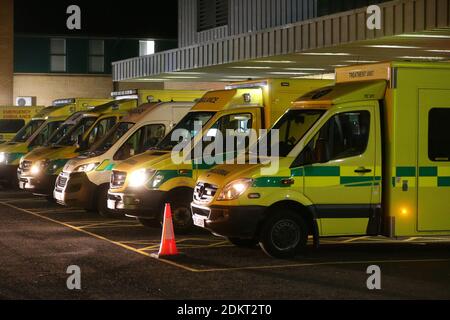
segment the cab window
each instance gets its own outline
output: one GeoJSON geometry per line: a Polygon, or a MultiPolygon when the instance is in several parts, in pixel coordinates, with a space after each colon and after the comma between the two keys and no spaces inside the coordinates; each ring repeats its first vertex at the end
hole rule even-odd
{"type": "Polygon", "coordinates": [[[39,128],[45,121],[43,120],[32,120],[22,128],[16,135],[12,140],[12,142],[24,142],[28,140],[39,128]]]}
{"type": "Polygon", "coordinates": [[[203,141],[203,148],[206,148],[207,145],[214,142],[216,136],[220,132],[223,138],[224,146],[225,151],[226,136],[235,138],[235,149],[239,150],[243,147],[239,143],[243,143],[242,139],[237,139],[238,136],[246,136],[246,139],[244,139],[244,143],[248,144],[248,137],[252,128],[252,115],[248,113],[244,114],[237,114],[227,115],[222,117],[207,131],[206,136],[211,137],[210,141],[203,141]]]}
{"type": "Polygon", "coordinates": [[[116,117],[107,117],[109,118],[100,119],[102,120],[98,121],[94,128],[91,130],[87,139],[87,144],[86,148],[89,148],[102,138],[115,124],[116,122],[116,117]]]}
{"type": "Polygon", "coordinates": [[[58,145],[67,146],[72,146],[77,143],[79,136],[81,136],[94,124],[97,119],[97,117],[86,117],[81,120],[65,135],[63,137],[60,141],[57,142],[58,145]]]}
{"type": "Polygon", "coordinates": [[[354,111],[337,114],[330,119],[326,123],[307,145],[299,158],[298,164],[302,165],[318,163],[325,163],[329,161],[343,159],[360,155],[364,153],[367,147],[368,143],[370,124],[370,112],[366,111],[354,111]]]}
{"type": "Polygon", "coordinates": [[[165,126],[162,124],[150,124],[142,127],[132,134],[127,140],[120,148],[114,156],[114,160],[125,160],[135,155],[142,153],[150,148],[155,146],[161,141],[165,134],[165,126]]]}

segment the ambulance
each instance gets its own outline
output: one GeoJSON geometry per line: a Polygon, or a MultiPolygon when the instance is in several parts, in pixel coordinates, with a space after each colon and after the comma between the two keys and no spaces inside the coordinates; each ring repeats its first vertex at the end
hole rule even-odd
{"type": "Polygon", "coordinates": [[[69,98],[71,99],[63,99],[55,100],[52,106],[44,108],[33,117],[14,137],[11,141],[4,143],[0,145],[0,182],[5,185],[12,187],[17,187],[17,170],[21,157],[36,147],[43,145],[47,140],[68,117],[79,111],[87,110],[93,106],[103,104],[112,100],[108,99],[69,98]]]}
{"type": "Polygon", "coordinates": [[[155,146],[194,105],[194,100],[201,97],[204,91],[172,91],[172,96],[167,96],[168,92],[163,92],[169,102],[157,102],[145,104],[134,110],[119,122],[99,141],[88,150],[77,157],[67,162],[59,176],[54,187],[54,197],[58,203],[66,206],[83,208],[91,211],[95,211],[104,216],[111,215],[106,207],[107,201],[106,197],[109,187],[111,171],[118,163],[143,152],[155,146]]]}
{"type": "MultiPolygon", "coordinates": [[[[160,227],[164,203],[170,203],[172,208],[174,227],[177,232],[188,232],[192,226],[190,206],[197,176],[201,171],[205,170],[210,166],[192,158],[196,157],[193,151],[180,165],[173,161],[174,148],[179,144],[180,140],[172,135],[178,131],[174,131],[165,137],[154,150],[129,159],[116,166],[112,172],[110,188],[108,195],[108,208],[114,212],[122,213],[128,216],[137,218],[144,226],[153,227],[160,227]]],[[[276,119],[283,114],[285,109],[289,107],[292,101],[301,94],[330,83],[328,80],[294,80],[275,79],[271,80],[251,81],[231,85],[225,90],[209,91],[196,105],[196,110],[208,111],[204,115],[183,119],[176,129],[186,129],[186,134],[180,139],[191,144],[192,137],[192,147],[200,143],[204,137],[212,141],[219,133],[226,133],[231,131],[237,136],[247,135],[251,129],[269,128],[276,119]],[[196,127],[193,120],[200,121],[203,127],[196,127]]]]}
{"type": "Polygon", "coordinates": [[[28,106],[24,107],[20,106],[0,106],[0,143],[6,142],[11,140],[19,130],[25,126],[25,124],[31,121],[32,117],[44,108],[43,106],[28,106]]]}
{"type": "MultiPolygon", "coordinates": [[[[175,99],[181,94],[178,92],[171,95],[163,90],[156,90],[152,91],[146,90],[140,92],[139,96],[130,95],[131,91],[121,92],[113,92],[114,101],[108,103],[94,108],[88,112],[82,112],[75,118],[62,125],[49,140],[49,145],[44,147],[38,148],[30,152],[21,159],[18,171],[19,187],[35,194],[47,196],[49,200],[53,200],[53,193],[55,182],[57,177],[68,160],[76,157],[82,152],[86,151],[99,140],[124,116],[130,111],[136,108],[141,101],[158,100],[164,98],[171,99],[175,99]]],[[[190,90],[187,95],[193,94],[190,90]]]]}
{"type": "MultiPolygon", "coordinates": [[[[255,246],[259,244],[268,255],[279,258],[291,257],[305,249],[309,235],[318,246],[320,237],[380,235],[388,237],[441,236],[450,234],[450,63],[389,62],[385,63],[345,67],[336,70],[336,85],[313,91],[298,99],[273,128],[280,131],[278,171],[272,174],[264,174],[269,164],[248,163],[243,165],[219,165],[201,175],[196,184],[192,206],[194,224],[229,239],[236,246],[255,246]]],[[[271,149],[276,149],[275,144],[269,144],[271,149]]]]}

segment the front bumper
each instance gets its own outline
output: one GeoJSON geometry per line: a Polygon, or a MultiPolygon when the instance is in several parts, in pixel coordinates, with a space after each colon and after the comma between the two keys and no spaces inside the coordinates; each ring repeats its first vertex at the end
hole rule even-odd
{"type": "Polygon", "coordinates": [[[107,200],[108,209],[114,211],[119,211],[119,213],[124,214],[130,217],[135,217],[145,219],[157,219],[162,211],[165,201],[167,198],[167,192],[156,190],[148,190],[136,191],[132,193],[115,193],[110,190],[108,194],[108,202],[107,200]]]}
{"type": "Polygon", "coordinates": [[[46,174],[37,176],[29,176],[23,175],[19,168],[18,172],[18,176],[19,188],[26,191],[30,192],[34,194],[49,196],[53,195],[53,191],[55,183],[57,176],[55,175],[46,174]]]}
{"type": "Polygon", "coordinates": [[[94,201],[98,186],[90,181],[86,173],[82,172],[66,173],[62,172],[56,180],[54,187],[53,195],[57,202],[62,205],[72,207],[87,209],[92,209],[94,205],[94,201]]]}
{"type": "Polygon", "coordinates": [[[219,236],[247,239],[256,237],[260,226],[266,216],[267,208],[262,206],[219,206],[205,207],[192,203],[191,206],[194,224],[198,226],[206,229],[219,236]]]}

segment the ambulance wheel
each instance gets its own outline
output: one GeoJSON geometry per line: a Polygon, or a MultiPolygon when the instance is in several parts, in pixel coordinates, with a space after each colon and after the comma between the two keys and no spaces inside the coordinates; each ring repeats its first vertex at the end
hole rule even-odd
{"type": "MultiPolygon", "coordinates": [[[[192,199],[192,190],[186,190],[177,190],[169,197],[170,201],[169,202],[171,206],[172,216],[174,231],[179,234],[186,234],[190,232],[193,227],[193,223],[191,210],[190,206],[192,199]]],[[[162,217],[164,217],[164,207],[162,213],[162,217]]]]}
{"type": "Polygon", "coordinates": [[[137,218],[137,221],[143,225],[145,227],[154,229],[155,228],[161,228],[161,222],[157,219],[149,219],[137,218]]]}
{"type": "Polygon", "coordinates": [[[283,213],[275,214],[270,217],[265,223],[262,228],[261,234],[260,245],[264,252],[270,256],[276,258],[285,259],[293,257],[305,249],[307,244],[308,232],[307,224],[305,222],[301,217],[291,211],[288,210],[283,213]]]}
{"type": "Polygon", "coordinates": [[[248,248],[252,248],[257,246],[259,242],[259,240],[255,239],[248,239],[236,238],[230,237],[232,238],[227,238],[230,243],[237,247],[248,248]]]}
{"type": "Polygon", "coordinates": [[[95,208],[98,214],[103,217],[108,218],[112,218],[118,216],[112,212],[107,206],[107,198],[109,187],[109,185],[104,185],[99,188],[97,195],[96,202],[96,206],[95,208]]]}

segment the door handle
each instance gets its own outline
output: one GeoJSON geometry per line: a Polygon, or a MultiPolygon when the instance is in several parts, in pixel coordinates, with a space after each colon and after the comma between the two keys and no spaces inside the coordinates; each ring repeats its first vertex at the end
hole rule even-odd
{"type": "Polygon", "coordinates": [[[362,174],[371,173],[372,171],[371,169],[367,169],[363,167],[361,168],[359,168],[354,171],[356,173],[362,174]]]}

